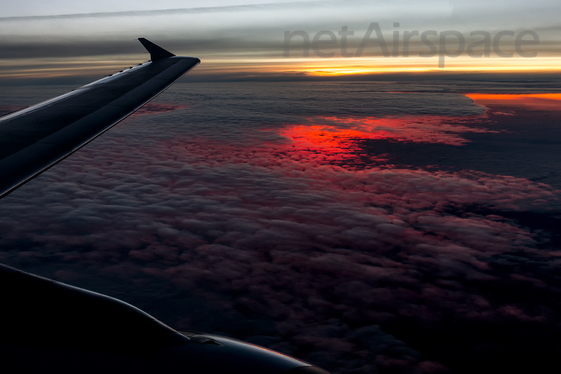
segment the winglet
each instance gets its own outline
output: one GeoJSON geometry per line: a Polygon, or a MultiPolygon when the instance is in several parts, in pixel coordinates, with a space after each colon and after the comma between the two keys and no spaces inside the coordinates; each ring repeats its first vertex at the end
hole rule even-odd
{"type": "Polygon", "coordinates": [[[150,54],[151,56],[151,60],[154,62],[167,58],[175,56],[175,55],[168,51],[164,49],[144,38],[138,38],[138,39],[150,54]]]}

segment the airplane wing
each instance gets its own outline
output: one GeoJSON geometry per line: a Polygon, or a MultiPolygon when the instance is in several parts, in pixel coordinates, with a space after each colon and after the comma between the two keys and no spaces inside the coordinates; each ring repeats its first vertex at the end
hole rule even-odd
{"type": "Polygon", "coordinates": [[[141,37],[140,41],[150,53],[152,60],[124,70],[74,90],[66,94],[10,114],[0,118],[0,198],[17,188],[74,152],[125,118],[148,102],[201,62],[197,57],[179,57],[141,37]]]}
{"type": "MultiPolygon", "coordinates": [[[[2,373],[11,373],[104,374],[119,373],[260,374],[329,374],[323,370],[298,360],[267,349],[225,337],[192,332],[178,332],[135,307],[113,298],[29,274],[0,264],[0,367],[2,373]]],[[[0,118],[0,197],[4,196],[77,150],[125,118],[172,84],[201,61],[196,57],[178,57],[141,37],[140,41],[151,54],[151,61],[122,71],[77,89],[69,93],[0,118]]]]}
{"type": "Polygon", "coordinates": [[[0,264],[0,353],[2,373],[111,374],[135,373],[140,374],[330,374],[304,362],[261,347],[229,338],[195,332],[178,332],[133,306],[113,298],[20,271],[0,264]]]}

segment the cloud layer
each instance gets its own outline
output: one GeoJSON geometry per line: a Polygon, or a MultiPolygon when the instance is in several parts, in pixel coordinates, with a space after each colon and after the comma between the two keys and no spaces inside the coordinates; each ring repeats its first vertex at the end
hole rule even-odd
{"type": "MultiPolygon", "coordinates": [[[[361,129],[358,134],[376,134],[378,123],[398,119],[397,135],[381,141],[403,140],[407,128],[416,130],[404,140],[415,142],[420,128],[453,141],[439,144],[452,154],[465,147],[458,133],[473,133],[499,140],[503,133],[489,130],[494,123],[475,124],[459,120],[460,113],[479,115],[483,112],[462,95],[393,95],[394,107],[371,99],[390,100],[375,87],[360,85],[348,89],[362,92],[362,101],[338,107],[341,92],[334,94],[331,86],[300,88],[310,100],[304,104],[286,88],[266,95],[266,87],[218,85],[193,92],[192,87],[181,86],[104,136],[5,199],[0,203],[1,256],[6,263],[37,269],[72,283],[81,283],[80,270],[122,279],[123,288],[145,287],[153,298],[197,299],[198,303],[162,312],[155,301],[143,300],[141,306],[178,328],[198,330],[207,327],[303,358],[337,373],[414,372],[468,372],[478,365],[495,365],[510,353],[516,353],[497,373],[527,367],[531,362],[560,348],[550,340],[559,333],[557,297],[561,288],[556,270],[559,265],[558,249],[542,241],[546,233],[521,224],[512,215],[530,213],[553,220],[560,192],[553,187],[524,178],[472,170],[450,171],[372,164],[361,168],[328,159],[333,152],[349,153],[345,147],[357,134],[341,139],[339,144],[327,148],[300,141],[317,125],[317,119],[332,125],[332,131],[361,129]],[[419,120],[425,116],[444,116],[445,122],[419,120]],[[298,127],[300,139],[291,136],[298,127]],[[223,94],[231,99],[216,101],[223,94]],[[410,103],[405,110],[399,101],[410,103]]],[[[378,160],[376,152],[359,150],[378,160]]]]}

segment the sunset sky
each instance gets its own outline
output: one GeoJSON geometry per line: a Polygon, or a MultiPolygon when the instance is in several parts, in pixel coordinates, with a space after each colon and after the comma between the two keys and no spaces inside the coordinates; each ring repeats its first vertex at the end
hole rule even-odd
{"type": "Polygon", "coordinates": [[[3,81],[16,79],[70,77],[97,77],[149,58],[135,38],[145,37],[180,55],[198,56],[204,62],[194,73],[197,79],[289,77],[349,75],[385,73],[460,72],[509,72],[554,73],[559,71],[561,55],[559,14],[561,3],[552,0],[524,1],[405,1],[304,1],[228,0],[201,2],[170,0],[157,1],[112,1],[86,2],[25,0],[3,4],[0,21],[0,77],[3,81]],[[304,56],[302,36],[295,35],[290,40],[288,57],[285,52],[285,32],[304,31],[309,37],[309,56],[304,56]],[[453,31],[465,38],[463,52],[458,56],[458,35],[447,35],[441,44],[442,32],[453,31]],[[377,24],[386,46],[386,54],[373,28],[367,38],[370,24],[377,24]],[[434,51],[420,38],[425,31],[427,40],[434,45],[434,51]],[[524,44],[516,50],[515,41],[519,35],[524,44]],[[317,52],[312,48],[314,37],[318,37],[317,52]],[[407,43],[403,41],[408,32],[410,37],[407,43]],[[404,48],[410,52],[404,57],[404,48]],[[360,54],[361,42],[365,43],[360,54]]]}
{"type": "Polygon", "coordinates": [[[231,0],[189,1],[101,0],[96,2],[11,0],[0,6],[0,115],[16,111],[151,58],[136,38],[144,37],[178,55],[200,57],[201,64],[131,116],[0,201],[0,263],[125,300],[177,329],[202,331],[234,337],[311,362],[335,374],[495,374],[560,373],[561,297],[561,25],[559,0],[383,1],[325,1],[231,0]]]}

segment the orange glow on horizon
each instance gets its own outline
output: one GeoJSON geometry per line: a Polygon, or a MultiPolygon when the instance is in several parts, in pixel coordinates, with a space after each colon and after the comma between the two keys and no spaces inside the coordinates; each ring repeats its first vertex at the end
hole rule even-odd
{"type": "Polygon", "coordinates": [[[410,57],[395,58],[373,57],[345,58],[292,58],[288,60],[274,59],[262,62],[279,73],[294,73],[312,76],[331,76],[377,74],[392,73],[448,73],[452,72],[481,73],[551,73],[561,71],[558,57],[545,57],[532,59],[532,64],[528,64],[528,59],[516,58],[507,60],[498,58],[475,59],[463,56],[461,57],[448,59],[444,68],[439,68],[437,59],[432,58],[410,57]]]}
{"type": "Polygon", "coordinates": [[[534,94],[494,94],[474,93],[470,93],[465,95],[475,100],[520,100],[526,98],[537,98],[555,100],[561,100],[561,93],[556,93],[534,94]]]}
{"type": "MultiPolygon", "coordinates": [[[[508,59],[507,64],[504,59],[488,58],[480,60],[460,57],[447,60],[445,68],[438,68],[438,59],[417,57],[397,58],[371,57],[347,58],[282,58],[270,56],[220,54],[207,56],[200,55],[202,62],[195,70],[196,74],[211,76],[225,74],[233,74],[256,77],[273,74],[277,75],[323,77],[351,76],[393,74],[425,74],[468,73],[550,73],[561,72],[561,63],[558,57],[545,57],[532,59],[532,64],[528,64],[528,59],[508,59]]],[[[0,78],[45,78],[93,75],[106,75],[121,70],[126,67],[133,66],[146,59],[144,55],[117,56],[91,56],[55,59],[49,58],[35,58],[0,61],[0,78]]]]}
{"type": "Polygon", "coordinates": [[[529,109],[538,110],[558,111],[561,110],[561,93],[522,94],[498,94],[470,93],[465,95],[473,100],[478,104],[485,106],[491,105],[514,106],[523,106],[529,109]]]}

